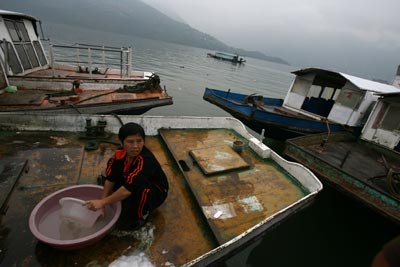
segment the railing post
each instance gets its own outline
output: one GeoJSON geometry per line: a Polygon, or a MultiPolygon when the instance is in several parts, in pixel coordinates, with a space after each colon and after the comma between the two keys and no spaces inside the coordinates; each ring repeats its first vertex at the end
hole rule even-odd
{"type": "Polygon", "coordinates": [[[78,43],[77,52],[77,63],[78,69],[79,71],[80,63],[80,48],[78,43]]]}
{"type": "Polygon", "coordinates": [[[50,61],[50,65],[52,69],[52,74],[54,78],[55,76],[54,61],[54,57],[53,46],[51,42],[49,45],[49,51],[50,61]]]}
{"type": "Polygon", "coordinates": [[[89,77],[92,78],[92,61],[91,52],[91,48],[88,48],[88,52],[89,66],[89,77]]]}
{"type": "Polygon", "coordinates": [[[105,47],[103,43],[102,50],[102,57],[104,71],[106,69],[105,54],[105,47]]]}
{"type": "Polygon", "coordinates": [[[131,75],[132,61],[132,49],[133,48],[129,47],[128,54],[128,71],[127,76],[129,77],[131,75]]]}
{"type": "Polygon", "coordinates": [[[120,61],[120,75],[122,79],[123,76],[123,48],[121,48],[120,61]]]}

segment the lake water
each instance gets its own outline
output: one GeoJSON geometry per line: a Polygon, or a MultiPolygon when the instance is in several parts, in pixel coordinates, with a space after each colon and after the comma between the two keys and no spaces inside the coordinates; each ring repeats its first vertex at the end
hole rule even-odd
{"type": "MultiPolygon", "coordinates": [[[[400,233],[400,227],[344,194],[324,183],[324,189],[317,197],[315,202],[304,210],[294,215],[267,233],[261,238],[243,249],[221,264],[229,267],[250,266],[269,266],[273,267],[292,266],[302,267],[341,266],[363,267],[369,266],[374,256],[384,243],[400,233]]],[[[294,66],[287,66],[250,58],[241,66],[206,57],[206,53],[213,51],[150,40],[146,40],[129,36],[88,30],[60,25],[48,25],[44,22],[45,35],[53,40],[117,46],[131,46],[133,50],[133,65],[135,69],[153,71],[160,75],[162,85],[166,86],[168,93],[174,97],[174,105],[151,109],[146,115],[222,116],[231,115],[202,99],[205,87],[225,89],[248,94],[259,93],[268,97],[284,97],[294,77],[290,72],[299,69],[294,66]]],[[[266,138],[265,142],[278,152],[282,151],[283,143],[266,138]]]]}

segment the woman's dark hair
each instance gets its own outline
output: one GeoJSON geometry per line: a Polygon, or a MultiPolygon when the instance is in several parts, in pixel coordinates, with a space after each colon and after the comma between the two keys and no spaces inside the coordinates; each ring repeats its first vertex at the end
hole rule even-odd
{"type": "Polygon", "coordinates": [[[127,123],[122,126],[121,127],[118,135],[121,142],[125,141],[124,140],[127,136],[139,134],[142,138],[143,136],[143,140],[145,140],[145,133],[143,127],[136,123],[130,122],[128,123],[127,123]]]}

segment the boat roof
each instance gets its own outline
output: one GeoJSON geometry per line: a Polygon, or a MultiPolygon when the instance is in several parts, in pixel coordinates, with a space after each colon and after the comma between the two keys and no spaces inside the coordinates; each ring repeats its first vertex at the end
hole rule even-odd
{"type": "Polygon", "coordinates": [[[385,97],[398,97],[400,96],[400,92],[392,92],[388,93],[377,93],[376,95],[382,96],[385,97]]]}
{"type": "Polygon", "coordinates": [[[385,84],[358,77],[341,72],[337,72],[329,70],[317,68],[308,68],[304,69],[298,70],[291,73],[300,76],[312,73],[326,74],[333,75],[338,75],[342,77],[357,87],[362,90],[369,91],[377,93],[400,93],[400,89],[392,85],[385,84]]]}
{"type": "Polygon", "coordinates": [[[35,21],[39,21],[40,20],[35,17],[27,14],[26,14],[18,12],[11,11],[5,10],[0,9],[0,15],[2,16],[6,15],[7,16],[14,16],[21,17],[31,20],[35,21]]]}

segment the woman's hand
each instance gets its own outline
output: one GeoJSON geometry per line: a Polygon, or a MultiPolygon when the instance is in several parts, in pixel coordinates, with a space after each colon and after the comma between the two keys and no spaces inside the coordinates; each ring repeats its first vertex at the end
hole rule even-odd
{"type": "Polygon", "coordinates": [[[83,205],[87,207],[89,210],[96,211],[100,209],[103,209],[103,216],[105,216],[105,205],[103,200],[101,199],[97,200],[92,200],[86,201],[83,205]]]}

